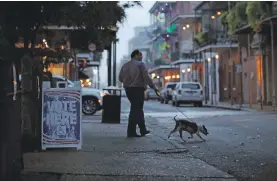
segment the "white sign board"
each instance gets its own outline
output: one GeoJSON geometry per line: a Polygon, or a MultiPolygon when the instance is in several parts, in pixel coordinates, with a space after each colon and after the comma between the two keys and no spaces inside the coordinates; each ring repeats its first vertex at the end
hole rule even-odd
{"type": "Polygon", "coordinates": [[[82,126],[82,110],[81,102],[82,104],[81,95],[81,86],[77,85],[73,87],[59,88],[50,88],[50,82],[43,82],[42,103],[42,109],[41,144],[42,150],[46,150],[48,148],[74,148],[81,149],[82,145],[82,134],[81,130],[82,126]]]}

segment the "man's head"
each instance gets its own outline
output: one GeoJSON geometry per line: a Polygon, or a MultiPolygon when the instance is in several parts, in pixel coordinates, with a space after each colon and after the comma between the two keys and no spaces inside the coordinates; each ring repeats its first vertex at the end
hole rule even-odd
{"type": "Polygon", "coordinates": [[[131,58],[137,60],[141,61],[142,59],[142,53],[138,50],[137,49],[135,50],[131,53],[131,58]]]}

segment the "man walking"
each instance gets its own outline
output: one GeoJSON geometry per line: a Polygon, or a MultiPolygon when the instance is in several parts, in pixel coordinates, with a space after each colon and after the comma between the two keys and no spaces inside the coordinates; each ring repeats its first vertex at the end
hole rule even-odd
{"type": "Polygon", "coordinates": [[[138,123],[139,129],[142,137],[151,132],[146,129],[143,109],[144,99],[144,92],[147,88],[147,84],[156,91],[158,91],[148,73],[148,71],[145,65],[142,61],[142,53],[138,50],[134,50],[131,54],[131,60],[123,65],[119,74],[119,81],[122,82],[126,91],[127,98],[130,100],[131,106],[129,117],[128,127],[127,134],[128,137],[140,137],[136,132],[136,126],[138,123]]]}

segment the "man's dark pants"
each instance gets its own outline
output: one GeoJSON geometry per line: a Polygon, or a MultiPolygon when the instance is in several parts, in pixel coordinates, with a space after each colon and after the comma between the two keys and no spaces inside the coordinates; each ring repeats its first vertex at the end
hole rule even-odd
{"type": "Polygon", "coordinates": [[[145,123],[143,108],[144,102],[144,91],[145,89],[141,87],[128,87],[130,88],[125,88],[127,97],[129,100],[131,104],[130,112],[129,117],[128,128],[127,132],[128,136],[134,136],[136,133],[136,126],[138,123],[138,125],[140,129],[140,133],[142,134],[146,132],[146,128],[145,123]]]}

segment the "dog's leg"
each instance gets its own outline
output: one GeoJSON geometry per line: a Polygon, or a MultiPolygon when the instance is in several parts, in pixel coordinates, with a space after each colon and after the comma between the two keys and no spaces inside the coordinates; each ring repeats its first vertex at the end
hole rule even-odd
{"type": "Polygon", "coordinates": [[[175,129],[171,131],[168,137],[168,140],[170,138],[171,134],[172,134],[178,130],[175,129]]]}
{"type": "Polygon", "coordinates": [[[185,143],[186,141],[185,139],[184,141],[182,134],[182,130],[179,130],[180,137],[185,143]]]}
{"type": "Polygon", "coordinates": [[[206,141],[207,140],[203,139],[201,135],[199,134],[201,133],[196,133],[196,134],[202,141],[206,141]]]}
{"type": "Polygon", "coordinates": [[[193,139],[193,134],[189,134],[192,136],[188,137],[188,139],[193,139]]]}

